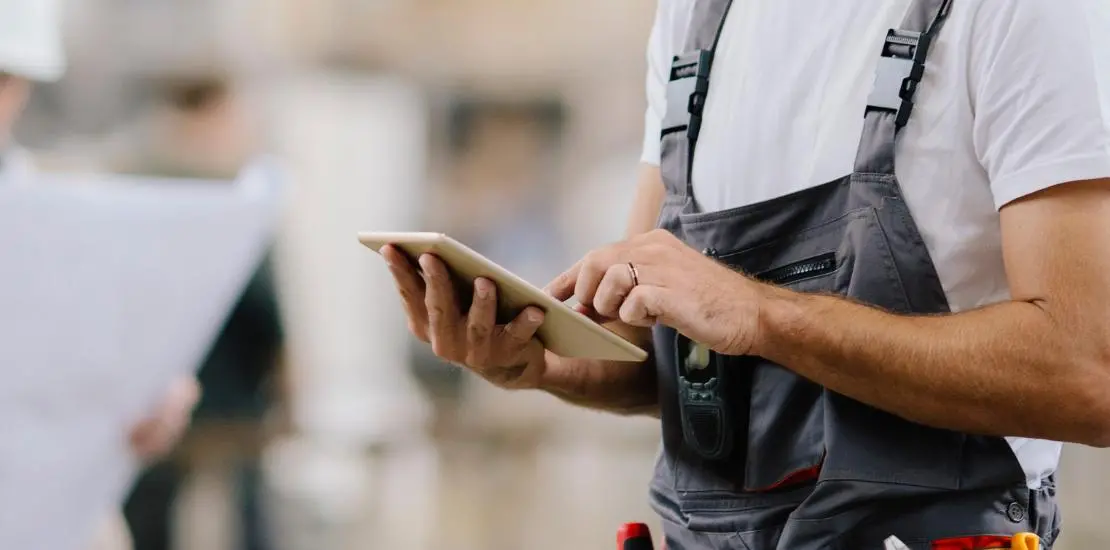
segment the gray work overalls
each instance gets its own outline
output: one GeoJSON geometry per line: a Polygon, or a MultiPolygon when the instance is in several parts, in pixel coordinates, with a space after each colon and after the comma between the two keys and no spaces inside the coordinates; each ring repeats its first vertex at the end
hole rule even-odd
{"type": "MultiPolygon", "coordinates": [[[[656,327],[655,338],[664,442],[651,489],[652,506],[662,515],[668,550],[717,549],[771,550],[882,549],[884,538],[895,534],[913,550],[932,548],[933,541],[1034,531],[1050,547],[1059,529],[1052,480],[1031,491],[1014,453],[1003,438],[975,436],[921,426],[834,393],[762,358],[717,356],[666,327],[656,327]]],[[[895,312],[929,314],[949,311],[945,293],[895,177],[895,137],[910,117],[916,88],[926,70],[926,53],[948,14],[952,0],[914,0],[901,29],[887,33],[853,175],[762,203],[716,212],[700,212],[691,191],[690,170],[709,82],[712,52],[730,4],[729,0],[696,0],[684,54],[675,57],[668,88],[668,111],[663,125],[661,166],[667,193],[658,224],[691,246],[752,277],[804,292],[833,292],[895,312]]]]}

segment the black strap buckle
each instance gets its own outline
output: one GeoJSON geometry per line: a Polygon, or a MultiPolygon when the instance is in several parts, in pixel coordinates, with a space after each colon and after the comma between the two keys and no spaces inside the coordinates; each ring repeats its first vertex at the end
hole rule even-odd
{"type": "Polygon", "coordinates": [[[900,129],[908,122],[914,106],[914,97],[924,74],[926,57],[928,52],[931,38],[929,34],[892,29],[888,33],[883,45],[883,50],[877,67],[874,88],[869,98],[866,113],[881,111],[896,113],[896,127],[900,129]]]}
{"type": "Polygon", "coordinates": [[[693,89],[688,99],[687,110],[690,116],[687,128],[687,137],[690,142],[696,142],[699,134],[702,121],[702,117],[709,88],[709,80],[713,51],[709,50],[699,50],[696,54],[692,64],[686,65],[685,70],[695,78],[693,89]]]}

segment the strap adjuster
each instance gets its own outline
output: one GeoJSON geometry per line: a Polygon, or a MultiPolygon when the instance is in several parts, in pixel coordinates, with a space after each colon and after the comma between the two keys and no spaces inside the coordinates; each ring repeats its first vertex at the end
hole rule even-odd
{"type": "Polygon", "coordinates": [[[925,60],[929,49],[931,36],[922,33],[891,29],[888,33],[883,45],[883,50],[877,67],[874,88],[869,98],[866,114],[876,110],[896,113],[896,127],[900,129],[908,122],[914,106],[914,96],[925,72],[925,60]]]}
{"type": "Polygon", "coordinates": [[[708,92],[710,71],[714,51],[708,50],[699,50],[696,54],[693,65],[687,68],[693,73],[694,85],[687,104],[687,110],[690,116],[687,128],[687,139],[692,143],[697,141],[700,131],[702,117],[708,92]]]}

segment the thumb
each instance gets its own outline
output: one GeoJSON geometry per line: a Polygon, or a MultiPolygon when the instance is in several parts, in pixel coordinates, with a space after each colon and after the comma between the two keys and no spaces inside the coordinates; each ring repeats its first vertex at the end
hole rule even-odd
{"type": "Polygon", "coordinates": [[[634,326],[648,328],[660,322],[675,329],[673,322],[672,292],[662,288],[648,285],[641,285],[632,289],[620,307],[619,316],[624,323],[634,326]]]}
{"type": "Polygon", "coordinates": [[[603,324],[611,322],[617,319],[607,317],[599,313],[590,306],[579,304],[575,304],[574,310],[582,314],[591,320],[599,324],[603,324]]]}

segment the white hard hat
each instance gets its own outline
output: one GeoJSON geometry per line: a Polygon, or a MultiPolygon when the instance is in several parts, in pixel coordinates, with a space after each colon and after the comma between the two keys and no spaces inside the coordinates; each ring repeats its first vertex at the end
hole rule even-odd
{"type": "Polygon", "coordinates": [[[61,77],[65,69],[65,56],[62,37],[61,13],[58,0],[0,0],[0,71],[38,81],[54,81],[61,77]]]}

